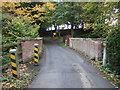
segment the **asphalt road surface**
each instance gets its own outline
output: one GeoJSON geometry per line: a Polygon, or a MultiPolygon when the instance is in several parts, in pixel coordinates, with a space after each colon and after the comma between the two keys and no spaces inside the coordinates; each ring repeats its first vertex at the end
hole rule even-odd
{"type": "Polygon", "coordinates": [[[93,66],[92,67],[91,63],[82,56],[79,55],[79,54],[72,50],[68,48],[59,46],[57,42],[53,41],[45,41],[46,50],[45,51],[45,55],[43,56],[43,60],[44,62],[37,76],[33,81],[29,88],[114,88],[114,86],[107,80],[103,78],[100,71],[93,66]]]}

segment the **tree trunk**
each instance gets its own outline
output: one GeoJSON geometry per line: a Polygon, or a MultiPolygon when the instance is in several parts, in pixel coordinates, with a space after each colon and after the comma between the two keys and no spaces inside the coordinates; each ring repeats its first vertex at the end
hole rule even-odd
{"type": "Polygon", "coordinates": [[[74,37],[74,33],[73,24],[71,24],[71,33],[72,39],[74,37]]]}
{"type": "Polygon", "coordinates": [[[57,31],[57,27],[56,23],[54,23],[55,33],[57,31]]]}
{"type": "Polygon", "coordinates": [[[59,26],[58,24],[58,30],[59,38],[61,36],[59,26]]]}
{"type": "Polygon", "coordinates": [[[81,29],[83,32],[84,28],[84,23],[83,22],[81,23],[82,27],[81,29]]]}

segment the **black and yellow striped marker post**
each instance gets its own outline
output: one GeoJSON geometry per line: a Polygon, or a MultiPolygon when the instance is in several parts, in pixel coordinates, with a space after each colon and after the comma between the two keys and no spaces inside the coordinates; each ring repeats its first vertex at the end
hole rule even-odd
{"type": "Polygon", "coordinates": [[[19,78],[18,65],[18,61],[16,51],[16,49],[12,49],[8,52],[10,52],[11,66],[12,71],[12,75],[14,79],[18,79],[19,78]]]}
{"type": "Polygon", "coordinates": [[[65,40],[65,46],[67,46],[67,40],[65,40]]]}
{"type": "Polygon", "coordinates": [[[36,42],[34,45],[34,61],[35,65],[38,65],[39,56],[38,53],[39,52],[38,45],[36,42]]]}
{"type": "Polygon", "coordinates": [[[53,37],[55,38],[56,37],[56,33],[53,33],[53,37]]]}

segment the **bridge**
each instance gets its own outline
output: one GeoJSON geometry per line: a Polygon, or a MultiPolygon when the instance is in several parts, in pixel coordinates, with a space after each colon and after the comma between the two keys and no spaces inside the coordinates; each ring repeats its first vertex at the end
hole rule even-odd
{"type": "MultiPolygon", "coordinates": [[[[39,45],[38,50],[39,48],[39,54],[40,56],[44,46],[44,49],[45,47],[43,55],[38,61],[39,66],[34,66],[31,64],[28,66],[33,69],[34,67],[36,69],[37,67],[37,71],[36,73],[38,74],[35,78],[31,83],[32,84],[28,84],[27,88],[116,88],[106,79],[105,79],[101,72],[100,73],[99,69],[94,66],[89,60],[89,59],[84,56],[85,55],[80,54],[74,50],[78,50],[78,46],[80,50],[88,55],[88,57],[90,57],[95,56],[95,60],[101,60],[100,57],[101,59],[100,48],[101,50],[102,41],[98,39],[98,41],[92,40],[91,39],[69,38],[69,43],[65,42],[66,46],[70,46],[69,47],[61,46],[62,40],[46,39],[40,38],[36,38],[38,39],[19,39],[17,45],[18,46],[17,51],[19,51],[18,54],[19,59],[18,60],[19,62],[23,62],[25,65],[27,61],[28,62],[32,61],[34,60],[30,58],[34,58],[34,43],[38,43],[39,45]],[[82,42],[81,46],[84,45],[85,48],[82,50],[83,47],[81,47],[79,46],[80,42],[82,42]],[[86,43],[86,47],[85,45],[86,43]]],[[[10,64],[9,62],[8,64],[6,64],[2,67],[4,71],[4,69],[5,67],[9,68],[10,64]]],[[[68,41],[67,39],[64,41],[68,41]]]]}

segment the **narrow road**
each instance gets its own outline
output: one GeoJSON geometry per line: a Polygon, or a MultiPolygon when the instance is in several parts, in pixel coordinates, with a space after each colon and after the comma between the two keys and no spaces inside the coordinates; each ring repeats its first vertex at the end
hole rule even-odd
{"type": "Polygon", "coordinates": [[[34,79],[32,83],[29,87],[30,88],[114,88],[114,86],[110,84],[108,80],[104,79],[99,71],[99,70],[92,66],[90,62],[83,57],[79,55],[79,54],[72,50],[64,47],[59,46],[56,41],[45,41],[45,43],[46,49],[45,54],[43,58],[44,62],[37,77],[34,79]]]}

